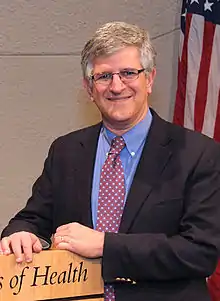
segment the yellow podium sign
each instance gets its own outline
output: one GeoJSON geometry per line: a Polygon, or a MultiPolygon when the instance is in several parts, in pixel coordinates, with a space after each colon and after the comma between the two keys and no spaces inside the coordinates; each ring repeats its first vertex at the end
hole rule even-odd
{"type": "Polygon", "coordinates": [[[5,256],[0,254],[0,301],[31,301],[54,300],[77,300],[88,300],[99,301],[103,300],[103,295],[104,287],[101,275],[101,265],[100,260],[97,259],[93,260],[87,259],[63,250],[47,250],[38,254],[34,254],[33,261],[29,263],[16,264],[14,255],[5,256]]]}

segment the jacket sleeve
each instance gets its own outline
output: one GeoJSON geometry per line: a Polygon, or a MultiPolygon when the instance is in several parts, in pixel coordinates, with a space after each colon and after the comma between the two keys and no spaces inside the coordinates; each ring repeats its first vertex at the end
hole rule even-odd
{"type": "MultiPolygon", "coordinates": [[[[105,237],[102,267],[103,277],[106,282],[113,282],[117,279],[125,278],[135,281],[153,281],[197,278],[209,276],[215,268],[219,252],[220,242],[220,150],[218,144],[210,143],[203,151],[197,163],[193,168],[185,184],[183,199],[184,209],[179,224],[179,229],[174,235],[169,236],[165,233],[123,233],[106,233],[105,237]]],[[[169,219],[169,216],[164,216],[165,219],[169,219]]],[[[160,223],[159,219],[154,223],[160,223]]]]}

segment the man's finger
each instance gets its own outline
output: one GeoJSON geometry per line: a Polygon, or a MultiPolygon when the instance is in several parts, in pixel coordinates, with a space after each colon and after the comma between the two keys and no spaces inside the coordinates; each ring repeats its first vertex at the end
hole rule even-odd
{"type": "Polygon", "coordinates": [[[1,248],[3,252],[4,255],[8,255],[12,253],[10,247],[10,237],[4,237],[3,239],[2,237],[1,244],[1,248]]]}
{"type": "Polygon", "coordinates": [[[60,242],[62,243],[57,244],[55,248],[61,250],[66,250],[72,252],[77,253],[74,247],[70,243],[64,242],[60,242]]]}
{"type": "Polygon", "coordinates": [[[54,238],[54,246],[55,246],[61,243],[69,243],[70,239],[70,237],[66,235],[55,235],[54,238]]]}
{"type": "Polygon", "coordinates": [[[9,236],[11,243],[11,249],[15,256],[16,260],[17,263],[21,263],[23,260],[22,250],[21,239],[20,235],[12,234],[13,235],[9,236]]]}
{"type": "Polygon", "coordinates": [[[37,253],[41,252],[42,250],[42,245],[39,239],[39,238],[32,234],[31,233],[31,237],[33,246],[33,251],[37,253]]]}
{"type": "Polygon", "coordinates": [[[0,242],[0,255],[1,255],[5,254],[3,252],[1,241],[0,242]]]}
{"type": "Polygon", "coordinates": [[[68,230],[71,224],[70,222],[69,224],[65,224],[60,226],[56,229],[56,233],[60,231],[63,231],[68,230]]]}
{"type": "Polygon", "coordinates": [[[24,234],[21,238],[21,246],[23,250],[24,256],[25,261],[27,262],[31,262],[33,258],[32,243],[31,235],[29,234],[25,235],[24,234]]]}

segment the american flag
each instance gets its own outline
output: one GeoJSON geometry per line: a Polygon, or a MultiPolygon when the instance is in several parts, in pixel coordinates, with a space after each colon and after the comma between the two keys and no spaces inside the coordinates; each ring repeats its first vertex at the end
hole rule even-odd
{"type": "Polygon", "coordinates": [[[175,123],[200,132],[210,137],[220,141],[220,0],[183,0],[182,6],[181,23],[181,31],[178,68],[178,83],[173,121],[175,123]]]}

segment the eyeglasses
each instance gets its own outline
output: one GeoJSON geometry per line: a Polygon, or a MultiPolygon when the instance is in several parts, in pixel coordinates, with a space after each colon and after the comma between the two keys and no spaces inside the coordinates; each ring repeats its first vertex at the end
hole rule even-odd
{"type": "Polygon", "coordinates": [[[107,72],[99,73],[95,74],[90,77],[93,81],[99,84],[108,85],[112,82],[113,76],[113,75],[117,74],[122,82],[124,83],[128,83],[133,81],[137,79],[138,78],[140,73],[141,73],[146,69],[144,68],[142,69],[128,69],[122,70],[118,72],[107,72]]]}

